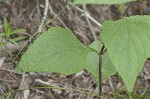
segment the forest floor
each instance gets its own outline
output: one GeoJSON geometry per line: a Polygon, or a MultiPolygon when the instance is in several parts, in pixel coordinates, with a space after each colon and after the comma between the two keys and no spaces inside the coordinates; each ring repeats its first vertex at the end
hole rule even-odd
{"type": "MultiPolygon", "coordinates": [[[[70,29],[76,36],[80,41],[86,45],[90,44],[95,40],[94,36],[99,36],[101,31],[99,25],[106,20],[117,20],[121,18],[123,13],[120,9],[121,5],[86,5],[85,9],[83,9],[83,6],[75,6],[71,3],[69,1],[66,3],[66,0],[48,0],[48,6],[47,15],[45,20],[43,20],[43,16],[45,5],[45,0],[0,0],[0,33],[4,31],[3,17],[6,17],[11,25],[13,29],[26,29],[27,31],[16,34],[10,37],[13,38],[21,36],[25,37],[24,39],[17,42],[19,46],[9,43],[6,46],[0,47],[0,99],[98,99],[98,88],[93,77],[88,71],[84,70],[76,74],[69,75],[65,75],[57,73],[20,73],[18,74],[13,72],[19,62],[22,56],[27,49],[30,44],[36,39],[36,36],[29,42],[28,41],[36,32],[40,30],[40,26],[42,23],[42,19],[45,23],[51,21],[42,29],[42,33],[50,28],[56,26],[66,27],[70,29]],[[89,24],[84,13],[85,10],[95,21],[90,21],[91,27],[89,24]],[[68,6],[65,8],[66,5],[68,6]],[[18,51],[23,50],[20,52],[18,51]]],[[[102,83],[102,95],[103,99],[129,99],[129,97],[125,90],[125,87],[118,74],[117,74],[110,77],[102,83]]],[[[132,95],[134,99],[150,99],[150,60],[147,60],[144,67],[142,72],[138,76],[132,95]]],[[[137,15],[150,15],[150,0],[139,0],[133,4],[128,10],[126,16],[137,15]]],[[[128,3],[124,6],[127,8],[130,3],[128,3]]]]}

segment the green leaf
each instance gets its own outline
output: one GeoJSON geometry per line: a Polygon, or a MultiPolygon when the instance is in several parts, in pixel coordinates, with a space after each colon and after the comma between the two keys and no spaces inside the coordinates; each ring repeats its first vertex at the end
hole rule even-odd
{"type": "Polygon", "coordinates": [[[9,39],[9,41],[18,47],[19,47],[19,44],[12,39],[9,39]]]}
{"type": "Polygon", "coordinates": [[[113,75],[117,73],[116,69],[112,62],[111,62],[110,58],[108,54],[108,52],[105,52],[102,58],[102,79],[104,80],[113,75]]]}
{"type": "Polygon", "coordinates": [[[6,45],[8,43],[6,42],[0,42],[0,47],[2,47],[6,45]]]}
{"type": "Polygon", "coordinates": [[[8,23],[6,17],[4,17],[4,27],[5,33],[7,31],[8,27],[8,23]]]}
{"type": "Polygon", "coordinates": [[[24,36],[20,36],[12,39],[8,39],[10,40],[6,42],[0,42],[0,47],[2,47],[8,44],[8,43],[12,43],[16,45],[16,46],[20,46],[17,44],[17,41],[19,41],[25,38],[24,36]]]}
{"type": "Polygon", "coordinates": [[[102,41],[96,40],[91,44],[88,46],[90,47],[97,51],[98,53],[100,51],[103,45],[101,42],[102,41]]]}
{"type": "Polygon", "coordinates": [[[20,36],[12,39],[9,39],[8,43],[10,43],[10,42],[15,44],[15,42],[22,40],[26,37],[24,36],[20,36]]]}
{"type": "Polygon", "coordinates": [[[135,0],[75,0],[74,3],[75,4],[120,4],[132,1],[137,1],[135,0]]]}
{"type": "Polygon", "coordinates": [[[21,32],[25,32],[27,30],[23,29],[15,29],[17,30],[13,30],[9,35],[16,34],[21,32]]]}
{"type": "Polygon", "coordinates": [[[7,30],[5,32],[4,37],[7,37],[5,38],[9,37],[9,36],[11,32],[11,27],[9,23],[8,22],[7,30]]]}
{"type": "Polygon", "coordinates": [[[3,37],[5,33],[0,33],[0,37],[3,37]]]}
{"type": "MultiPolygon", "coordinates": [[[[89,53],[87,57],[87,69],[92,73],[98,83],[99,77],[99,70],[98,72],[99,68],[99,55],[97,53],[93,52],[89,52],[89,53]]],[[[116,69],[115,68],[110,60],[109,56],[108,56],[107,52],[103,55],[102,60],[102,80],[104,80],[108,78],[110,76],[116,73],[116,69]]],[[[89,47],[90,47],[94,49],[98,52],[99,52],[102,47],[103,44],[99,41],[97,40],[93,42],[89,47]]]]}
{"type": "Polygon", "coordinates": [[[77,39],[73,34],[72,32],[67,29],[64,29],[60,27],[56,27],[50,29],[46,32],[41,35],[28,49],[27,51],[23,56],[16,70],[18,72],[52,72],[57,72],[67,74],[76,73],[80,71],[86,67],[86,60],[88,52],[93,51],[92,49],[86,46],[81,43],[77,39]]]}
{"type": "Polygon", "coordinates": [[[11,26],[8,22],[5,16],[4,18],[4,31],[5,29],[4,33],[5,31],[4,37],[7,37],[5,38],[9,37],[10,34],[12,29],[11,30],[11,26]]]}
{"type": "Polygon", "coordinates": [[[121,4],[119,5],[118,6],[119,11],[122,15],[126,9],[126,4],[121,4]]]}
{"type": "Polygon", "coordinates": [[[132,16],[130,17],[124,18],[120,20],[116,21],[109,21],[105,22],[102,24],[102,28],[103,32],[101,34],[102,39],[108,51],[108,53],[113,64],[116,68],[117,72],[118,71],[122,78],[126,87],[129,92],[132,92],[133,87],[136,80],[136,78],[141,71],[144,65],[146,58],[150,57],[150,16],[132,16]]]}
{"type": "Polygon", "coordinates": [[[22,40],[26,37],[22,36],[17,37],[12,39],[9,39],[8,43],[12,43],[17,46],[19,47],[19,44],[16,42],[22,40]]]}
{"type": "MultiPolygon", "coordinates": [[[[99,54],[94,52],[89,52],[87,56],[87,65],[86,70],[87,68],[89,72],[90,71],[98,83],[99,79],[99,66],[98,68],[99,64],[99,54]]],[[[97,51],[98,53],[99,51],[102,47],[102,43],[99,41],[98,40],[94,41],[91,45],[88,46],[90,47],[97,51]]]]}

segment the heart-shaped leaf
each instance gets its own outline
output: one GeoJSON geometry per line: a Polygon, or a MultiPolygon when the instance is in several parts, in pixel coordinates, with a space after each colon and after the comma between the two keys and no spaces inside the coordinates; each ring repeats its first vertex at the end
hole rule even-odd
{"type": "Polygon", "coordinates": [[[108,51],[108,53],[113,64],[114,65],[121,76],[126,86],[128,91],[131,92],[133,88],[136,78],[142,69],[144,65],[146,58],[150,57],[150,16],[133,16],[125,18],[124,18],[117,21],[108,21],[103,23],[102,28],[103,32],[101,34],[102,39],[108,51]]]}
{"type": "Polygon", "coordinates": [[[55,27],[57,28],[52,28],[48,30],[48,31],[44,33],[29,47],[27,51],[23,56],[16,70],[18,72],[50,72],[50,71],[62,73],[67,74],[75,73],[80,71],[85,68],[86,68],[86,60],[88,52],[93,51],[92,49],[87,46],[86,46],[81,43],[77,39],[73,34],[73,33],[68,30],[69,29],[64,29],[60,27],[55,27]]]}

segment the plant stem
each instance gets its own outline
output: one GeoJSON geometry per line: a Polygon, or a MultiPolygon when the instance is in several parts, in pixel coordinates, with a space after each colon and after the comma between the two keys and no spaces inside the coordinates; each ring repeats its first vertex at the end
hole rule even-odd
{"type": "Polygon", "coordinates": [[[131,99],[133,99],[129,92],[126,90],[125,91],[129,97],[131,99]]]}
{"type": "Polygon", "coordinates": [[[99,57],[99,99],[101,99],[102,91],[102,83],[101,85],[102,81],[102,76],[101,73],[102,75],[101,71],[101,67],[102,63],[101,65],[102,60],[102,56],[100,54],[99,57]]]}
{"type": "Polygon", "coordinates": [[[123,18],[127,13],[127,12],[129,9],[134,3],[135,2],[131,2],[130,4],[124,12],[122,16],[123,18]]]}
{"type": "Polygon", "coordinates": [[[99,58],[99,99],[101,99],[102,93],[102,59],[103,51],[105,46],[103,45],[100,51],[99,58]]]}

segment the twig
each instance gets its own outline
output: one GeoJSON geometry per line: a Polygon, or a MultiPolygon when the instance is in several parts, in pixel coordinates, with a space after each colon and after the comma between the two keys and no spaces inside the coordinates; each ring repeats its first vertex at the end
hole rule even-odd
{"type": "MultiPolygon", "coordinates": [[[[100,27],[103,26],[99,23],[101,22],[99,22],[92,17],[91,17],[89,13],[85,13],[85,17],[86,16],[93,22],[100,27]]],[[[69,3],[70,5],[76,8],[79,12],[84,13],[84,11],[80,8],[76,6],[71,3],[69,3]]]]}
{"type": "Polygon", "coordinates": [[[41,21],[41,25],[40,23],[38,30],[39,34],[37,34],[37,38],[39,36],[42,30],[42,28],[46,19],[48,11],[48,8],[49,0],[45,0],[45,4],[43,16],[41,21]]]}
{"type": "Polygon", "coordinates": [[[19,89],[22,87],[25,80],[26,74],[24,73],[20,76],[22,76],[21,82],[19,86],[19,89]]]}
{"type": "Polygon", "coordinates": [[[86,5],[83,5],[83,8],[86,20],[88,24],[92,34],[94,38],[95,41],[97,38],[97,36],[95,34],[91,24],[86,14],[87,13],[86,9],[86,5]]]}
{"type": "MultiPolygon", "coordinates": [[[[90,41],[84,34],[77,32],[76,33],[76,34],[81,36],[83,39],[84,41],[85,39],[85,43],[90,43],[90,41]]],[[[80,29],[79,28],[79,30],[80,30],[80,29]]]]}
{"type": "Polygon", "coordinates": [[[112,81],[112,79],[113,78],[109,77],[109,84],[112,91],[113,93],[115,91],[114,88],[112,81]]]}
{"type": "Polygon", "coordinates": [[[39,6],[39,0],[37,0],[37,6],[36,4],[37,11],[39,15],[40,17],[41,15],[40,11],[41,13],[39,6]]]}
{"type": "Polygon", "coordinates": [[[1,67],[4,62],[6,58],[7,57],[0,57],[0,69],[1,67]]]}
{"type": "Polygon", "coordinates": [[[144,91],[140,96],[142,98],[146,93],[150,87],[150,85],[148,85],[144,91]]]}
{"type": "Polygon", "coordinates": [[[7,96],[7,94],[12,93],[10,94],[15,93],[16,93],[20,91],[23,91],[33,89],[31,90],[38,89],[44,89],[42,88],[49,89],[55,89],[62,90],[66,90],[70,91],[71,90],[79,92],[84,94],[88,94],[92,96],[102,97],[96,94],[90,93],[92,92],[87,92],[87,90],[76,88],[71,88],[73,87],[69,88],[64,88],[57,86],[43,86],[37,87],[39,86],[36,87],[31,87],[22,89],[18,89],[13,91],[7,92],[4,94],[1,95],[3,96],[7,96]]]}
{"type": "Polygon", "coordinates": [[[127,12],[129,9],[134,3],[135,2],[131,2],[130,4],[124,12],[122,16],[123,18],[127,13],[127,12]]]}
{"type": "MultiPolygon", "coordinates": [[[[50,2],[49,3],[49,9],[52,15],[53,14],[55,17],[57,15],[52,9],[50,2]]],[[[59,16],[57,17],[56,17],[61,24],[65,27],[67,27],[65,23],[63,22],[59,16]]]]}

